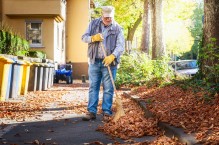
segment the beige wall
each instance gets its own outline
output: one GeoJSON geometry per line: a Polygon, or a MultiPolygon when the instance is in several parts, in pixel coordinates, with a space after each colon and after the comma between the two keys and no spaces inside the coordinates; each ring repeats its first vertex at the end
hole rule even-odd
{"type": "Polygon", "coordinates": [[[67,25],[66,34],[67,34],[66,39],[67,44],[66,45],[66,60],[67,62],[71,61],[72,62],[73,70],[73,78],[76,79],[80,79],[82,75],[85,75],[87,79],[88,77],[88,67],[87,48],[87,44],[81,41],[81,37],[88,27],[90,15],[89,17],[89,11],[90,7],[89,6],[89,1],[91,0],[68,0],[67,3],[67,16],[66,27],[67,25]]]}
{"type": "Polygon", "coordinates": [[[61,0],[0,0],[3,1],[3,21],[8,25],[12,27],[14,31],[18,33],[25,38],[26,33],[25,22],[27,20],[42,20],[43,24],[42,25],[43,48],[31,48],[37,50],[42,50],[47,53],[47,58],[51,59],[59,63],[63,63],[71,61],[73,65],[73,76],[75,79],[75,76],[80,77],[82,74],[87,76],[88,65],[87,50],[87,44],[81,41],[81,37],[88,27],[90,16],[89,12],[90,8],[90,0],[67,0],[67,9],[66,22],[62,21],[65,16],[65,11],[63,3],[60,4],[61,0]],[[63,49],[57,47],[57,26],[60,25],[60,36],[62,36],[63,31],[65,31],[64,37],[60,43],[62,43],[64,47],[63,49]],[[65,30],[66,25],[66,32],[65,30]]]}
{"type": "Polygon", "coordinates": [[[81,41],[81,37],[87,28],[89,21],[89,0],[70,0],[68,1],[67,2],[67,33],[66,31],[67,35],[66,39],[67,43],[66,49],[67,51],[67,62],[69,61],[77,63],[86,62],[87,62],[87,44],[86,44],[81,41]]]}
{"type": "Polygon", "coordinates": [[[2,18],[2,0],[0,0],[0,24],[1,26],[2,18]]]}
{"type": "Polygon", "coordinates": [[[33,4],[37,5],[41,4],[44,0],[3,0],[3,23],[12,28],[14,32],[19,34],[20,35],[24,38],[26,38],[26,21],[37,20],[43,21],[42,22],[42,46],[44,47],[36,48],[31,48],[31,50],[35,50],[44,51],[46,54],[47,58],[55,61],[59,63],[65,63],[65,48],[60,48],[66,45],[60,45],[61,47],[57,46],[57,35],[58,37],[57,30],[58,25],[59,27],[59,37],[60,44],[62,44],[63,43],[61,38],[63,34],[62,33],[63,28],[64,30],[65,23],[64,21],[60,22],[55,21],[56,19],[54,16],[48,15],[48,13],[52,14],[52,10],[55,10],[60,9],[60,1],[62,0],[45,0],[45,1],[50,2],[51,2],[51,6],[48,6],[49,4],[45,3],[48,7],[43,6],[36,11],[36,10],[33,4]],[[20,7],[21,10],[19,12],[17,8],[13,9],[10,8],[12,3],[12,2],[16,3],[16,7],[20,7]],[[28,8],[23,8],[24,6],[23,2],[26,2],[30,4],[28,8]],[[45,12],[46,14],[40,15],[42,12],[45,12]],[[38,15],[34,15],[31,13],[34,13],[38,15]],[[44,11],[48,8],[47,12],[44,11]],[[59,5],[57,5],[57,2],[59,2],[59,5]],[[26,14],[23,13],[26,12],[26,14]],[[55,4],[53,3],[56,2],[55,4]]]}
{"type": "Polygon", "coordinates": [[[65,13],[63,10],[64,5],[62,5],[61,0],[3,0],[4,2],[4,7],[6,8],[4,12],[7,15],[31,15],[29,14],[36,15],[60,16],[65,19],[65,13]]]}

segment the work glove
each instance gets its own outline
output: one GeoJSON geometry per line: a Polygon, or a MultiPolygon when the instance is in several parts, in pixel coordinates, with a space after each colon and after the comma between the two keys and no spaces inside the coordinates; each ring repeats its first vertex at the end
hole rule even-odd
{"type": "Polygon", "coordinates": [[[108,66],[109,65],[114,61],[115,57],[113,54],[110,55],[104,58],[103,62],[104,66],[108,66]]]}
{"type": "Polygon", "coordinates": [[[91,40],[92,42],[103,41],[104,38],[103,37],[101,33],[97,33],[97,34],[91,36],[91,40]]]}

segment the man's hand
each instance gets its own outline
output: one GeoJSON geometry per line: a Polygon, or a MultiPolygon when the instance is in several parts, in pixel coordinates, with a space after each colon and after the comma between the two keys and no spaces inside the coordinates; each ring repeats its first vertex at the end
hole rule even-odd
{"type": "Polygon", "coordinates": [[[91,40],[92,42],[103,41],[104,38],[103,37],[101,33],[97,33],[97,34],[91,36],[91,40]]]}
{"type": "Polygon", "coordinates": [[[110,55],[104,58],[103,62],[104,66],[108,66],[109,65],[114,61],[115,57],[113,54],[110,55]]]}

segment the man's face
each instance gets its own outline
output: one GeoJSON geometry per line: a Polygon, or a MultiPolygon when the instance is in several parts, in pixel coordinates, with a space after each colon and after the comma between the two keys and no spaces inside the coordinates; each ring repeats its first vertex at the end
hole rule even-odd
{"type": "Polygon", "coordinates": [[[113,19],[113,17],[103,17],[102,15],[102,19],[105,26],[107,26],[111,24],[113,19]]]}

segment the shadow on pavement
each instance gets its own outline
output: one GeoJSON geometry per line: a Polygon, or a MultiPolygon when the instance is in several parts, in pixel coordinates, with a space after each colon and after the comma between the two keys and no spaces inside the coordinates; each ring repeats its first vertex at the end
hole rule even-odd
{"type": "MultiPolygon", "coordinates": [[[[124,140],[119,139],[117,138],[113,138],[101,132],[97,131],[96,130],[98,126],[102,124],[102,116],[98,115],[96,120],[94,121],[83,121],[82,122],[81,117],[56,120],[44,121],[37,122],[23,123],[19,124],[6,133],[1,137],[0,138],[0,144],[9,145],[25,145],[29,144],[52,145],[77,145],[90,144],[96,142],[100,142],[104,144],[108,144],[110,143],[114,144],[116,140],[116,142],[124,143],[124,140]]],[[[142,137],[144,138],[141,138],[133,139],[137,141],[153,140],[154,137],[142,137]]]]}

